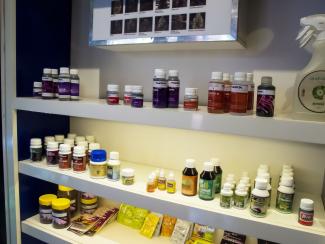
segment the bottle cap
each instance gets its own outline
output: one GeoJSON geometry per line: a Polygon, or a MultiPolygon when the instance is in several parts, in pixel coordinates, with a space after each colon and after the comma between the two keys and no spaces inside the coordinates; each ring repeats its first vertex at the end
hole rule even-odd
{"type": "Polygon", "coordinates": [[[185,166],[187,168],[195,168],[195,159],[186,159],[185,166]]]}
{"type": "Polygon", "coordinates": [[[58,69],[51,69],[52,76],[53,75],[58,75],[58,69]]]}
{"type": "Polygon", "coordinates": [[[107,91],[109,91],[118,92],[119,90],[119,85],[115,84],[108,84],[107,87],[107,91]]]}
{"type": "Polygon", "coordinates": [[[223,81],[230,81],[230,74],[228,73],[223,73],[223,81]]]}
{"type": "Polygon", "coordinates": [[[293,187],[293,181],[294,183],[293,178],[294,177],[281,177],[280,185],[283,186],[289,187],[293,187]]]}
{"type": "Polygon", "coordinates": [[[132,87],[132,92],[137,93],[143,93],[143,86],[136,85],[132,87]]]}
{"type": "Polygon", "coordinates": [[[152,183],[155,182],[156,176],[155,174],[151,173],[150,173],[148,177],[148,182],[152,183]]]}
{"type": "Polygon", "coordinates": [[[74,139],[75,139],[77,135],[74,133],[68,133],[67,138],[74,139]]]}
{"type": "Polygon", "coordinates": [[[107,157],[106,155],[106,151],[104,150],[99,149],[97,150],[93,150],[91,153],[91,161],[94,162],[102,162],[106,161],[107,157]]]}
{"type": "Polygon", "coordinates": [[[258,168],[257,172],[257,176],[261,175],[261,174],[269,172],[266,170],[268,169],[262,168],[258,168]]]}
{"type": "Polygon", "coordinates": [[[244,182],[246,183],[244,184],[249,184],[250,182],[250,178],[247,176],[244,177],[243,175],[240,180],[244,182]]]}
{"type": "Polygon", "coordinates": [[[310,211],[314,210],[314,201],[310,199],[307,199],[303,198],[302,200],[301,198],[300,204],[300,208],[304,210],[310,211]]]}
{"type": "Polygon", "coordinates": [[[100,144],[98,143],[89,143],[89,150],[95,150],[100,149],[100,144]]]}
{"type": "Polygon", "coordinates": [[[185,95],[194,95],[192,96],[197,95],[198,95],[198,88],[185,88],[185,95]]]}
{"type": "Polygon", "coordinates": [[[168,180],[175,180],[175,176],[173,172],[169,172],[167,179],[168,180]]]}
{"type": "Polygon", "coordinates": [[[204,162],[204,171],[212,172],[214,169],[214,168],[213,164],[209,161],[208,162],[204,162]]]}
{"type": "Polygon", "coordinates": [[[259,178],[267,180],[269,183],[270,178],[270,174],[266,172],[262,173],[260,173],[257,178],[259,178]]]}
{"type": "Polygon", "coordinates": [[[88,147],[88,142],[86,141],[79,141],[77,144],[77,146],[83,146],[87,151],[88,147]]]}
{"type": "Polygon", "coordinates": [[[58,150],[58,142],[54,141],[49,141],[47,144],[47,149],[53,149],[51,150],[56,149],[58,150]]]}
{"type": "Polygon", "coordinates": [[[39,197],[39,204],[40,204],[44,206],[51,206],[53,200],[57,198],[57,196],[53,194],[46,194],[39,197]]]}
{"type": "Polygon", "coordinates": [[[64,140],[64,135],[58,134],[56,135],[55,136],[55,140],[59,142],[63,142],[64,140]]]}
{"type": "Polygon", "coordinates": [[[74,145],[74,140],[70,138],[65,138],[63,142],[65,144],[69,144],[72,148],[74,145]]]}
{"type": "Polygon", "coordinates": [[[44,142],[45,146],[48,142],[52,141],[55,141],[55,138],[52,136],[45,136],[44,138],[44,142]]]}
{"type": "Polygon", "coordinates": [[[95,137],[92,135],[86,135],[86,137],[85,138],[88,143],[92,143],[95,142],[95,137]]]}
{"type": "Polygon", "coordinates": [[[80,146],[75,146],[73,151],[74,151],[75,154],[85,154],[85,147],[83,146],[78,145],[80,146]]]}
{"type": "Polygon", "coordinates": [[[76,136],[75,138],[75,142],[76,144],[81,141],[85,141],[86,140],[84,136],[76,136]]]}
{"type": "Polygon", "coordinates": [[[232,189],[232,185],[230,183],[226,183],[223,185],[223,189],[226,190],[231,190],[232,189]]]}
{"type": "Polygon", "coordinates": [[[75,190],[73,188],[62,185],[58,185],[58,190],[61,191],[67,192],[70,191],[75,190]]]}
{"type": "Polygon", "coordinates": [[[132,92],[132,89],[133,85],[125,85],[124,88],[125,93],[126,92],[130,92],[128,93],[132,92]]]}
{"type": "Polygon", "coordinates": [[[259,168],[266,169],[268,171],[269,170],[269,166],[266,164],[261,164],[260,163],[259,168]]]}
{"type": "Polygon", "coordinates": [[[33,83],[33,87],[36,88],[41,88],[42,86],[42,82],[40,82],[34,81],[33,83]]]}
{"type": "Polygon", "coordinates": [[[282,167],[282,170],[286,169],[290,169],[288,170],[292,169],[293,170],[292,166],[288,164],[284,164],[282,167]]]}
{"type": "Polygon", "coordinates": [[[178,70],[169,70],[168,72],[168,76],[171,77],[178,77],[179,73],[178,70]]]}
{"type": "Polygon", "coordinates": [[[261,190],[266,190],[267,188],[268,183],[267,180],[259,178],[256,179],[255,188],[261,190]]]}
{"type": "Polygon", "coordinates": [[[30,141],[30,145],[33,146],[37,146],[42,145],[42,140],[39,138],[32,138],[30,141]]]}
{"type": "Polygon", "coordinates": [[[212,72],[211,75],[211,79],[214,80],[222,80],[223,78],[223,73],[221,72],[212,72]]]}
{"type": "Polygon", "coordinates": [[[247,82],[253,82],[253,73],[248,73],[247,72],[246,77],[247,82]]]}
{"type": "Polygon", "coordinates": [[[60,70],[60,74],[69,74],[69,68],[65,67],[61,67],[60,70]]]}
{"type": "Polygon", "coordinates": [[[214,167],[219,166],[220,166],[220,159],[218,158],[211,158],[210,160],[214,167]]]}
{"type": "Polygon", "coordinates": [[[52,73],[52,69],[48,68],[44,68],[43,70],[43,74],[51,74],[52,73]]]}
{"type": "Polygon", "coordinates": [[[230,82],[233,82],[234,80],[234,75],[230,75],[230,82]]]}
{"type": "Polygon", "coordinates": [[[113,160],[119,160],[119,152],[113,151],[111,152],[110,153],[110,159],[113,160]]]}
{"type": "Polygon", "coordinates": [[[78,75],[78,69],[70,69],[70,74],[73,75],[78,75]]]}
{"type": "Polygon", "coordinates": [[[60,144],[59,149],[61,153],[71,153],[71,146],[68,144],[60,144]]]}
{"type": "Polygon", "coordinates": [[[266,76],[265,76],[261,78],[261,84],[266,85],[272,85],[272,77],[266,76]]]}
{"type": "Polygon", "coordinates": [[[166,73],[164,69],[155,69],[154,72],[154,78],[156,78],[165,79],[166,77],[166,73]]]}
{"type": "Polygon", "coordinates": [[[234,76],[234,80],[239,81],[246,81],[246,73],[242,72],[236,72],[234,76]]]}
{"type": "Polygon", "coordinates": [[[66,198],[56,198],[58,199],[53,199],[52,204],[52,209],[57,210],[64,210],[69,208],[70,206],[70,200],[66,198]]]}
{"type": "Polygon", "coordinates": [[[131,168],[125,168],[121,170],[121,176],[128,177],[130,177],[134,176],[135,172],[135,170],[131,168]]]}
{"type": "Polygon", "coordinates": [[[164,169],[163,171],[162,168],[159,172],[159,177],[165,177],[164,169]]]}

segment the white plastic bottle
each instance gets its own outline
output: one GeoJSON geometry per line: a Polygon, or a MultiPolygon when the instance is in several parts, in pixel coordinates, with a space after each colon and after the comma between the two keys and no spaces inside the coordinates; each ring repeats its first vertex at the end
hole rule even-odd
{"type": "Polygon", "coordinates": [[[231,208],[233,201],[233,190],[231,189],[232,185],[229,183],[225,183],[222,190],[221,191],[220,202],[220,206],[224,208],[231,208]]]}
{"type": "Polygon", "coordinates": [[[252,192],[251,197],[250,208],[250,212],[253,216],[258,217],[266,217],[268,207],[268,203],[269,193],[267,190],[267,184],[268,184],[267,180],[263,179],[257,179],[255,184],[255,188],[252,192]]]}
{"type": "Polygon", "coordinates": [[[247,204],[247,194],[248,196],[246,185],[244,184],[239,184],[235,192],[234,201],[234,207],[240,209],[245,209],[247,204]]]}
{"type": "Polygon", "coordinates": [[[107,164],[107,178],[110,180],[114,181],[118,181],[120,178],[120,165],[119,156],[119,152],[110,152],[110,158],[107,164]]]}
{"type": "Polygon", "coordinates": [[[281,180],[280,185],[278,188],[276,200],[276,210],[282,213],[292,213],[292,212],[294,197],[295,189],[294,191],[293,178],[291,177],[286,177],[281,180]]]}

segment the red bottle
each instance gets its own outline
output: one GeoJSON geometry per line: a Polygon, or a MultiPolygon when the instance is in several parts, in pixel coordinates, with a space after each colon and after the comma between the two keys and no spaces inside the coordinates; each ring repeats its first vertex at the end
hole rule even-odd
{"type": "Polygon", "coordinates": [[[231,96],[231,87],[233,79],[233,75],[229,75],[229,73],[225,73],[223,74],[224,90],[224,113],[229,113],[230,108],[231,96]]]}
{"type": "Polygon", "coordinates": [[[212,72],[211,80],[209,83],[208,103],[208,112],[211,113],[223,113],[224,109],[224,83],[222,78],[222,72],[212,72]]]}
{"type": "Polygon", "coordinates": [[[247,111],[248,93],[248,86],[246,80],[246,73],[240,72],[236,72],[235,74],[234,81],[231,88],[231,95],[230,112],[234,114],[243,115],[245,115],[247,111]]]}

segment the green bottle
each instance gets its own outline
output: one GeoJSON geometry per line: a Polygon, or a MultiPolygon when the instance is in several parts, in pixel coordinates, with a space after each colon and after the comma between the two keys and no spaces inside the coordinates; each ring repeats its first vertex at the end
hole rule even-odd
{"type": "Polygon", "coordinates": [[[215,174],[213,164],[210,162],[205,162],[204,165],[204,170],[201,174],[200,176],[199,187],[199,198],[203,200],[213,200],[215,196],[215,174]]]}
{"type": "Polygon", "coordinates": [[[222,184],[222,168],[220,166],[220,160],[217,158],[212,158],[211,161],[214,167],[214,171],[216,176],[215,179],[215,193],[218,194],[220,193],[222,184]]]}

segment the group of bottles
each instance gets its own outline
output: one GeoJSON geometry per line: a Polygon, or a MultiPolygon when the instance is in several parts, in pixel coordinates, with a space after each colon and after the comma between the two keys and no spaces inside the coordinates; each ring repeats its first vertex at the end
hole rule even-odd
{"type": "Polygon", "coordinates": [[[168,176],[166,178],[164,171],[165,170],[159,169],[158,170],[151,172],[148,177],[147,188],[147,192],[153,192],[157,189],[161,191],[167,191],[167,193],[174,194],[176,191],[176,182],[175,177],[173,172],[169,172],[168,176]]]}
{"type": "MultiPolygon", "coordinates": [[[[138,85],[125,85],[124,90],[123,104],[126,105],[131,105],[131,107],[134,107],[139,108],[143,107],[143,87],[138,85]]],[[[120,89],[119,85],[115,84],[108,84],[107,87],[107,103],[110,105],[119,105],[120,101],[120,89]]]]}
{"type": "Polygon", "coordinates": [[[60,100],[79,100],[80,82],[77,69],[70,69],[66,67],[60,67],[60,75],[57,69],[43,68],[42,83],[34,82],[34,86],[33,95],[36,97],[40,96],[44,99],[50,99],[57,98],[60,100]],[[40,85],[41,85],[41,90],[41,94],[38,93],[40,85]]]}
{"type": "Polygon", "coordinates": [[[198,194],[200,199],[205,200],[213,200],[216,194],[220,193],[221,188],[222,170],[220,166],[220,159],[214,158],[204,163],[204,168],[200,176],[198,185],[198,173],[195,167],[195,159],[186,159],[185,169],[183,170],[182,183],[182,194],[188,196],[194,196],[198,194]]]}

